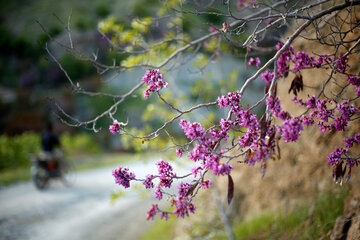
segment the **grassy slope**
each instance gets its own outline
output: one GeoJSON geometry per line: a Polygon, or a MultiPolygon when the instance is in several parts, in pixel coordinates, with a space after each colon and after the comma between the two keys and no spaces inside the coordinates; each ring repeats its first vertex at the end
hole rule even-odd
{"type": "MultiPolygon", "coordinates": [[[[290,213],[276,212],[269,212],[255,217],[248,221],[235,221],[233,228],[237,240],[253,239],[303,239],[318,239],[323,236],[326,236],[333,227],[337,216],[341,215],[343,211],[343,202],[348,193],[344,190],[339,192],[324,192],[313,202],[307,202],[298,207],[290,213]]],[[[168,222],[157,220],[154,225],[140,240],[161,239],[174,239],[174,230],[176,226],[176,222],[181,220],[172,219],[168,222]]],[[[210,222],[208,228],[213,230],[206,236],[201,236],[200,239],[227,239],[226,234],[217,234],[224,231],[215,227],[210,222]]],[[[193,238],[200,236],[190,236],[193,238]]]]}
{"type": "Polygon", "coordinates": [[[173,231],[176,226],[176,222],[177,220],[173,218],[171,218],[167,221],[160,220],[156,220],[154,224],[139,240],[155,240],[153,239],[160,240],[166,240],[173,239],[175,238],[174,231],[173,231]]]}

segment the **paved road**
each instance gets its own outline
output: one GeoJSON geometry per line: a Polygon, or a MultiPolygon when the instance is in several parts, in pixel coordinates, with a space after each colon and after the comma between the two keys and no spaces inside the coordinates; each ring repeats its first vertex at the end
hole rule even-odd
{"type": "MultiPolygon", "coordinates": [[[[118,199],[115,204],[111,204],[110,196],[113,191],[120,188],[114,182],[111,172],[113,166],[89,171],[77,173],[75,182],[72,187],[65,187],[59,182],[55,182],[47,189],[43,191],[37,191],[31,182],[14,185],[0,190],[0,239],[38,239],[61,240],[65,239],[76,240],[84,239],[91,240],[122,239],[127,240],[136,239],[151,225],[151,221],[146,221],[146,212],[154,201],[153,199],[141,200],[138,193],[129,190],[124,197],[118,199]]],[[[134,163],[129,166],[140,178],[150,171],[156,173],[155,165],[151,162],[147,164],[141,163],[134,163]]]]}

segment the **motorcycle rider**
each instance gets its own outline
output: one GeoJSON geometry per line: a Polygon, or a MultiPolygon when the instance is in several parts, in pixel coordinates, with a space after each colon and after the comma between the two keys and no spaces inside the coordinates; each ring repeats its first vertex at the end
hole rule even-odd
{"type": "Polygon", "coordinates": [[[60,146],[60,143],[58,138],[53,132],[53,127],[51,122],[50,121],[47,125],[46,129],[42,134],[42,138],[41,142],[42,146],[42,150],[46,152],[53,152],[56,147],[60,146]]]}
{"type": "MultiPolygon", "coordinates": [[[[48,122],[46,129],[42,134],[41,139],[41,143],[43,154],[42,158],[47,161],[51,161],[51,160],[55,162],[55,164],[60,164],[61,158],[57,152],[56,153],[56,148],[60,147],[60,142],[58,136],[53,133],[53,126],[51,122],[48,122]]],[[[51,167],[56,168],[56,165],[51,167]]]]}

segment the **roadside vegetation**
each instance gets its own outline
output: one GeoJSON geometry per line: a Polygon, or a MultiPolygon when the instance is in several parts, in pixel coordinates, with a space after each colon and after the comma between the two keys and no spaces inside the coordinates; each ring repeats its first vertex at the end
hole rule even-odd
{"type": "MultiPolygon", "coordinates": [[[[246,221],[239,219],[234,222],[233,227],[235,236],[237,240],[244,240],[249,239],[253,240],[258,239],[301,239],[306,240],[324,238],[328,240],[330,232],[334,225],[337,217],[343,213],[344,204],[344,200],[348,195],[348,191],[343,190],[339,191],[326,191],[322,193],[314,200],[308,200],[297,207],[292,211],[288,213],[281,210],[274,212],[267,212],[246,221]]],[[[142,236],[141,240],[160,239],[173,239],[177,225],[183,219],[176,219],[172,218],[167,221],[156,220],[153,227],[142,236]]],[[[217,239],[228,239],[224,229],[219,228],[220,224],[213,222],[207,223],[207,232],[193,230],[189,233],[185,233],[192,239],[209,239],[213,240],[217,239]],[[192,233],[198,233],[201,232],[205,235],[199,236],[192,233]]],[[[198,226],[195,222],[193,226],[198,226]]]]}
{"type": "MultiPolygon", "coordinates": [[[[0,135],[0,185],[8,185],[17,182],[30,180],[31,176],[30,168],[31,164],[30,160],[31,156],[39,153],[41,148],[41,138],[39,134],[31,132],[27,132],[16,136],[10,137],[6,135],[0,135]]],[[[122,163],[132,161],[139,158],[139,154],[127,153],[104,153],[94,141],[90,135],[83,133],[73,135],[63,134],[60,139],[62,148],[65,152],[67,160],[71,161],[74,166],[74,170],[79,171],[88,169],[114,165],[118,163],[122,163]]],[[[141,158],[145,158],[143,154],[141,158]]]]}

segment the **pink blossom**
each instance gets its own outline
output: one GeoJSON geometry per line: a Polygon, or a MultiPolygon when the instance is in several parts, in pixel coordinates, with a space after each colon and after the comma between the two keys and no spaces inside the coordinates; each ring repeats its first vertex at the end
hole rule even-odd
{"type": "Polygon", "coordinates": [[[146,83],[146,84],[150,86],[147,89],[144,93],[144,97],[147,98],[149,97],[151,92],[157,92],[162,88],[167,88],[168,84],[168,83],[163,81],[163,77],[159,70],[159,69],[152,70],[150,69],[146,71],[146,72],[142,79],[142,81],[146,83]]]}
{"type": "Polygon", "coordinates": [[[249,60],[248,65],[251,66],[256,65],[256,67],[259,67],[261,63],[259,58],[257,56],[255,59],[251,57],[249,60]]]}
{"type": "Polygon", "coordinates": [[[213,164],[211,169],[215,175],[229,175],[231,171],[233,168],[232,166],[224,163],[220,164],[216,164],[218,165],[215,164],[215,168],[213,164]]]}
{"type": "Polygon", "coordinates": [[[182,157],[182,150],[180,149],[176,149],[176,155],[179,155],[177,156],[182,157]]]}
{"type": "Polygon", "coordinates": [[[166,212],[162,212],[161,215],[161,219],[165,218],[166,222],[169,218],[168,213],[166,212]]]}
{"type": "Polygon", "coordinates": [[[273,78],[274,78],[274,73],[270,72],[267,70],[261,75],[262,80],[263,80],[268,84],[270,84],[271,83],[273,78]]]}
{"type": "Polygon", "coordinates": [[[239,104],[241,100],[241,96],[239,92],[233,92],[235,93],[229,92],[228,93],[226,96],[218,97],[217,101],[220,108],[223,108],[228,106],[233,107],[237,107],[239,104]]]}
{"type": "Polygon", "coordinates": [[[313,96],[307,99],[306,102],[306,106],[310,109],[312,109],[316,107],[316,104],[318,100],[316,96],[314,94],[313,96]]]}
{"type": "Polygon", "coordinates": [[[305,125],[308,126],[312,126],[314,123],[314,119],[313,121],[312,117],[303,115],[300,117],[301,122],[305,125]]]}
{"type": "Polygon", "coordinates": [[[201,160],[205,160],[205,156],[209,153],[209,149],[204,145],[203,144],[199,145],[197,144],[188,155],[189,158],[196,162],[196,161],[201,160]]]}
{"type": "Polygon", "coordinates": [[[331,165],[335,165],[339,163],[340,161],[341,163],[341,155],[347,153],[349,149],[339,148],[336,146],[335,145],[335,150],[328,155],[327,159],[329,164],[331,165]]]}
{"type": "Polygon", "coordinates": [[[184,218],[185,216],[189,216],[189,213],[195,213],[195,208],[192,202],[191,203],[191,199],[188,195],[188,197],[184,197],[178,196],[173,202],[173,207],[174,205],[176,209],[172,212],[178,216],[176,217],[180,217],[184,218]]]}
{"type": "Polygon", "coordinates": [[[153,204],[152,207],[153,208],[150,208],[147,212],[147,220],[152,219],[153,221],[154,217],[158,211],[159,209],[157,204],[153,204]]]}
{"type": "MultiPolygon", "coordinates": [[[[289,70],[289,62],[291,59],[291,54],[295,53],[294,52],[293,48],[291,45],[290,47],[283,51],[281,55],[279,57],[277,61],[277,73],[278,77],[282,77],[281,76],[287,77],[289,70]]],[[[279,50],[283,47],[284,44],[280,42],[276,44],[276,49],[279,50]]]]}
{"type": "Polygon", "coordinates": [[[157,187],[154,192],[155,198],[158,198],[156,199],[161,200],[163,196],[162,193],[161,189],[158,187],[157,187]]]}
{"type": "Polygon", "coordinates": [[[202,189],[206,189],[210,187],[212,185],[212,181],[210,179],[208,180],[202,180],[201,179],[200,184],[202,188],[202,189]]]}
{"type": "Polygon", "coordinates": [[[304,102],[300,99],[299,100],[295,94],[292,98],[293,101],[300,106],[306,105],[304,104],[306,103],[302,103],[304,102]]]}
{"type": "Polygon", "coordinates": [[[340,73],[345,73],[346,69],[348,66],[347,61],[348,63],[348,56],[338,56],[338,58],[335,62],[337,68],[340,73]]]}
{"type": "Polygon", "coordinates": [[[182,119],[180,122],[180,127],[184,130],[186,137],[192,140],[197,139],[202,139],[205,135],[205,131],[202,127],[200,123],[195,123],[197,122],[192,123],[182,119]]]}
{"type": "Polygon", "coordinates": [[[118,121],[116,120],[114,120],[112,125],[109,126],[109,131],[113,134],[119,133],[120,131],[120,125],[118,121]]]}
{"type": "Polygon", "coordinates": [[[201,174],[202,168],[201,166],[196,166],[192,168],[192,172],[194,176],[195,179],[197,176],[197,174],[201,174]]]}
{"type": "Polygon", "coordinates": [[[180,196],[185,197],[188,191],[192,185],[188,183],[182,183],[178,185],[179,194],[180,196]]]}
{"type": "Polygon", "coordinates": [[[152,179],[155,177],[151,174],[149,174],[146,176],[146,180],[144,181],[143,182],[144,185],[146,189],[151,188],[155,187],[154,186],[153,181],[152,183],[152,179]]]}
{"type": "Polygon", "coordinates": [[[124,188],[129,188],[130,186],[130,181],[135,179],[135,174],[132,172],[133,173],[129,173],[129,169],[127,168],[118,167],[112,171],[112,175],[114,176],[115,180],[116,183],[120,185],[124,186],[124,188]]]}
{"type": "Polygon", "coordinates": [[[281,131],[282,136],[285,141],[285,142],[289,142],[293,141],[293,142],[297,141],[297,140],[300,135],[301,130],[303,130],[303,127],[300,120],[296,118],[291,118],[290,120],[286,120],[284,121],[280,131],[281,131]]]}
{"type": "Polygon", "coordinates": [[[160,181],[160,186],[170,188],[173,181],[173,177],[175,177],[175,174],[172,172],[173,170],[172,166],[167,162],[161,160],[156,163],[157,167],[158,165],[158,170],[160,181]]]}

